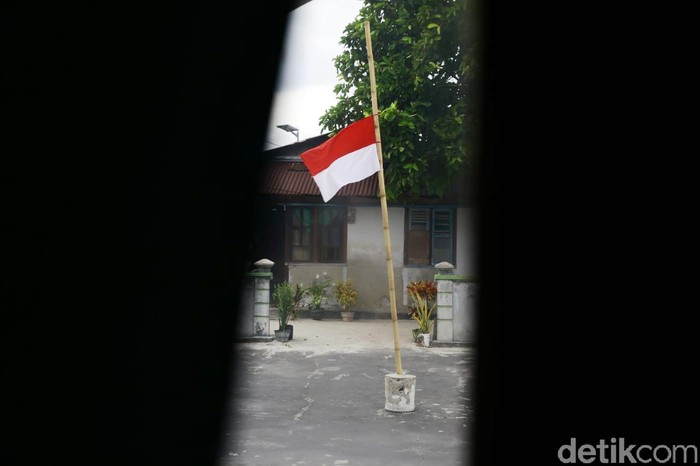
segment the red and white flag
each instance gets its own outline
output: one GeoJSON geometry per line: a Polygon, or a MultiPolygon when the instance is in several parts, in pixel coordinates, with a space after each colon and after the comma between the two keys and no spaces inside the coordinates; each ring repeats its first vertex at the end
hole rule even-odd
{"type": "Polygon", "coordinates": [[[379,171],[379,165],[374,126],[373,116],[368,116],[346,127],[322,144],[305,152],[300,156],[320,190],[324,202],[328,202],[344,185],[360,181],[379,171]]]}

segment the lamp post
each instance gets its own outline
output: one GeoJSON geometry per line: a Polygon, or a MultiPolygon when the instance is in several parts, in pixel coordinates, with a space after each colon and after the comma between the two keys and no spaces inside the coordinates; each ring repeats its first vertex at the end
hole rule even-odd
{"type": "Polygon", "coordinates": [[[298,143],[299,141],[299,130],[296,128],[290,125],[286,124],[282,125],[277,125],[277,128],[279,128],[283,130],[291,133],[295,135],[296,135],[297,141],[298,143]]]}

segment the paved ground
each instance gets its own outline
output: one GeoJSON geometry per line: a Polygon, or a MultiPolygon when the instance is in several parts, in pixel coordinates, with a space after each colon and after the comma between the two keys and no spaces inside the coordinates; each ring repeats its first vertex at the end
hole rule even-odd
{"type": "Polygon", "coordinates": [[[412,321],[399,320],[399,329],[402,365],[405,372],[416,376],[416,410],[409,413],[392,413],[384,409],[384,375],[395,372],[392,322],[387,320],[343,322],[339,321],[302,319],[294,322],[294,338],[288,343],[272,342],[240,343],[235,350],[242,363],[232,397],[220,466],[239,465],[379,465],[386,466],[401,465],[444,466],[469,464],[470,436],[474,421],[470,391],[473,385],[475,350],[470,348],[417,347],[411,340],[412,321]]]}

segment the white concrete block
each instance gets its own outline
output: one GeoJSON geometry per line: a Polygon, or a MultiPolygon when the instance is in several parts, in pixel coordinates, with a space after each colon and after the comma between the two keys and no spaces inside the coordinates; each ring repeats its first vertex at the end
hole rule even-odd
{"type": "Polygon", "coordinates": [[[415,410],[415,397],[416,377],[413,375],[392,373],[385,375],[385,409],[394,412],[411,412],[415,410]]]}

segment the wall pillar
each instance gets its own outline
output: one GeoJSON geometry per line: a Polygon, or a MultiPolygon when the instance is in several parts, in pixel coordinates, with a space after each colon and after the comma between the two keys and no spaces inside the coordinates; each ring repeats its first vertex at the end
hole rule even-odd
{"type": "Polygon", "coordinates": [[[269,337],[270,312],[271,282],[273,276],[271,269],[275,263],[267,259],[261,259],[253,264],[257,267],[253,271],[245,274],[245,284],[243,292],[242,303],[240,309],[241,317],[238,321],[239,328],[238,337],[244,338],[249,337],[269,337]]]}
{"type": "Polygon", "coordinates": [[[434,277],[437,284],[437,299],[436,336],[435,341],[453,341],[454,298],[453,293],[453,282],[451,278],[453,277],[454,266],[447,262],[442,262],[434,265],[438,272],[434,277]]]}
{"type": "Polygon", "coordinates": [[[450,343],[471,345],[476,343],[476,302],[477,286],[473,277],[454,274],[454,266],[446,262],[441,262],[435,266],[438,272],[434,277],[437,284],[437,301],[436,338],[434,342],[438,347],[440,343],[450,343]]]}

